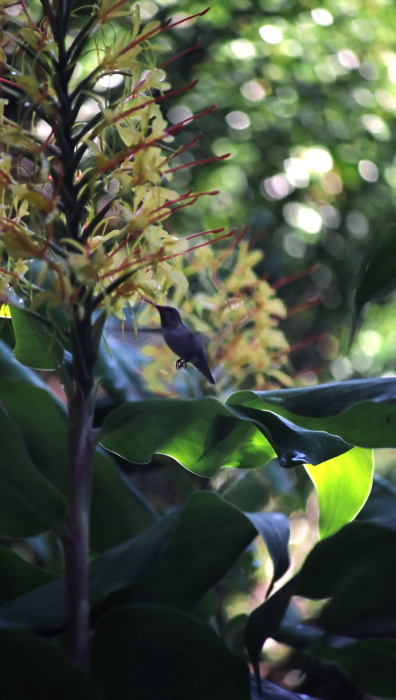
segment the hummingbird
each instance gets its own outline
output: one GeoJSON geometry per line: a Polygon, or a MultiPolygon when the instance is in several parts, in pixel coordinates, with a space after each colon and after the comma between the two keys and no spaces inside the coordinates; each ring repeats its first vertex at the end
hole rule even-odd
{"type": "Polygon", "coordinates": [[[156,308],[160,315],[162,335],[166,344],[179,358],[176,362],[176,370],[186,366],[189,362],[197,369],[198,369],[211,384],[216,384],[210,370],[205,352],[205,338],[200,334],[192,332],[183,322],[180,314],[178,310],[171,306],[165,306],[156,304],[143,296],[142,299],[156,308]]]}

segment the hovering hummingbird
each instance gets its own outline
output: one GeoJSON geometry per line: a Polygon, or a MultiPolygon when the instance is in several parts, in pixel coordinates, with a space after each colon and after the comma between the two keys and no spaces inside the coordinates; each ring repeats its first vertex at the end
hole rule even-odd
{"type": "Polygon", "coordinates": [[[191,332],[189,328],[183,323],[179,312],[175,307],[159,305],[144,297],[142,299],[156,308],[160,315],[162,334],[165,342],[168,346],[179,358],[176,362],[176,370],[186,366],[190,362],[194,367],[200,371],[211,384],[216,384],[210,370],[204,348],[205,346],[204,337],[200,334],[191,332]]]}

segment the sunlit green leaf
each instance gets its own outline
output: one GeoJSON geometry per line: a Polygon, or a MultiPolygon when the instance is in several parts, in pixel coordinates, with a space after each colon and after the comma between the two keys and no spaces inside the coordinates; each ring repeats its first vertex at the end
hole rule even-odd
{"type": "Polygon", "coordinates": [[[318,493],[319,511],[319,533],[321,538],[329,536],[354,519],[365,503],[370,493],[373,475],[373,456],[370,450],[356,447],[342,455],[316,466],[306,465],[306,469],[318,493]]]}

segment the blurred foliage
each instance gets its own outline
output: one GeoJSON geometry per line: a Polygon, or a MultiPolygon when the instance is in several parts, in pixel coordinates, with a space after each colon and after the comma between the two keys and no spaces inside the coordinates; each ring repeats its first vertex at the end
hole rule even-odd
{"type": "MultiPolygon", "coordinates": [[[[92,676],[71,668],[62,651],[66,622],[64,565],[58,541],[64,539],[68,496],[67,412],[28,367],[71,371],[61,347],[43,324],[17,309],[3,325],[1,351],[0,376],[2,446],[1,505],[1,646],[5,662],[0,677],[8,697],[31,697],[19,669],[25,666],[38,694],[46,684],[49,698],[67,677],[64,695],[158,697],[191,696],[247,698],[247,648],[252,662],[278,684],[262,686],[270,700],[298,700],[291,688],[340,700],[341,688],[358,700],[367,692],[389,695],[395,687],[395,572],[394,487],[386,479],[372,481],[371,447],[395,448],[395,380],[391,378],[340,382],[351,376],[395,372],[392,348],[394,300],[385,299],[394,288],[392,210],[396,173],[392,150],[396,73],[393,32],[396,10],[387,0],[324,2],[277,0],[221,0],[196,22],[178,24],[156,37],[160,71],[145,43],[146,69],[140,87],[156,100],[154,115],[143,111],[140,123],[117,118],[110,128],[102,114],[124,100],[128,80],[118,52],[129,31],[121,4],[102,0],[99,33],[86,36],[87,46],[74,68],[73,85],[81,88],[78,122],[89,154],[81,161],[91,176],[86,216],[96,221],[92,249],[76,246],[69,279],[97,292],[95,245],[113,245],[113,226],[122,241],[137,208],[131,210],[137,172],[164,185],[155,149],[160,141],[169,165],[166,175],[172,188],[148,204],[145,214],[156,215],[171,194],[175,204],[164,228],[142,225],[152,270],[145,268],[137,285],[123,285],[110,310],[122,318],[126,298],[132,307],[131,325],[158,324],[153,308],[135,303],[141,291],[156,298],[166,294],[211,342],[209,353],[223,404],[211,397],[195,373],[178,373],[170,384],[168,351],[155,346],[148,352],[155,361],[145,368],[140,349],[126,349],[111,333],[98,350],[96,381],[102,385],[94,415],[95,439],[89,574],[93,652],[92,676]],[[127,173],[113,163],[126,205],[118,203],[102,222],[99,215],[104,196],[120,193],[92,163],[108,164],[143,135],[147,147],[135,152],[127,173]],[[277,679],[275,675],[273,639],[295,650],[277,679]],[[341,667],[333,695],[327,660],[341,667]],[[290,385],[295,372],[302,388],[267,391],[274,385],[290,385]],[[323,367],[336,382],[315,387],[323,367]],[[263,602],[288,569],[290,578],[263,602]],[[320,496],[313,499],[305,463],[320,496]],[[107,64],[98,74],[98,56],[107,64]],[[358,316],[369,301],[362,325],[358,316]],[[243,389],[228,396],[234,384],[243,389]]],[[[21,91],[0,102],[0,119],[20,125],[16,142],[5,128],[6,155],[1,173],[18,201],[17,224],[29,214],[36,236],[3,236],[4,247],[19,282],[42,242],[40,227],[54,219],[61,230],[67,216],[56,212],[56,188],[44,187],[54,160],[12,161],[18,146],[25,156],[34,143],[49,146],[43,124],[35,120],[21,94],[43,101],[44,114],[54,96],[49,86],[44,96],[33,72],[16,78],[21,91]],[[19,181],[22,166],[28,174],[28,185],[19,181]]],[[[180,20],[203,9],[201,3],[145,0],[139,4],[142,21],[180,20]]],[[[99,6],[81,0],[70,17],[72,41],[99,6]]],[[[5,31],[2,50],[24,71],[30,69],[5,31]]],[[[37,46],[33,26],[20,35],[31,47],[37,64],[51,44],[37,46]]],[[[30,1],[29,12],[39,22],[45,2],[30,1]]]]}
{"type": "MultiPolygon", "coordinates": [[[[392,229],[396,168],[394,157],[396,94],[396,57],[393,33],[396,11],[393,2],[374,0],[366,5],[356,0],[314,2],[281,0],[260,2],[219,0],[198,24],[172,31],[173,50],[183,51],[199,39],[200,46],[166,68],[172,84],[180,85],[198,78],[194,91],[175,97],[165,113],[172,123],[206,108],[210,99],[218,108],[199,121],[203,139],[192,150],[197,159],[210,149],[215,154],[232,153],[228,161],[177,174],[177,179],[196,188],[219,187],[222,194],[196,208],[179,212],[187,231],[198,225],[248,225],[251,241],[266,252],[256,270],[277,285],[291,316],[284,325],[291,346],[324,333],[328,334],[317,343],[297,349],[292,358],[296,371],[329,367],[331,376],[337,379],[378,371],[382,361],[372,363],[372,347],[365,352],[363,339],[357,341],[356,350],[346,362],[352,317],[352,302],[356,276],[366,251],[392,229]],[[303,270],[308,270],[300,279],[281,284],[303,270]],[[306,305],[310,308],[292,315],[293,307],[306,305]]],[[[153,2],[141,2],[142,12],[162,18],[196,11],[197,2],[153,2]]],[[[364,330],[370,329],[372,319],[368,318],[364,330]]],[[[395,369],[390,358],[386,369],[395,369]]]]}

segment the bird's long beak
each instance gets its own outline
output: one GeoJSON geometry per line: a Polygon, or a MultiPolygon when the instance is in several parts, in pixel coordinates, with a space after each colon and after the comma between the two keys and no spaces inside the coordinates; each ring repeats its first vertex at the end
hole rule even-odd
{"type": "Polygon", "coordinates": [[[151,305],[154,305],[152,306],[157,307],[157,305],[152,301],[144,296],[140,295],[140,298],[151,305]]]}

